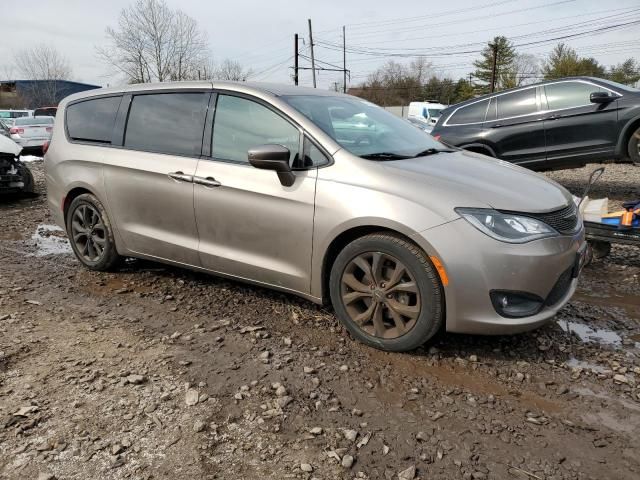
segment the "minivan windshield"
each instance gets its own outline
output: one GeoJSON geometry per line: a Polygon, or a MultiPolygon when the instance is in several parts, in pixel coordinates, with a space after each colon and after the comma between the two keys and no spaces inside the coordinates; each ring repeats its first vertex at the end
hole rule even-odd
{"type": "Polygon", "coordinates": [[[344,148],[355,155],[378,160],[395,160],[425,155],[450,150],[428,134],[400,118],[365,100],[346,96],[290,95],[281,97],[286,102],[308,118],[344,148]]]}

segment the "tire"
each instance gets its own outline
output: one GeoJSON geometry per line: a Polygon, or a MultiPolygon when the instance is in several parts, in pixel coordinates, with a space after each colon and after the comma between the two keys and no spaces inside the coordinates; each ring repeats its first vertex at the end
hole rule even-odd
{"type": "Polygon", "coordinates": [[[34,184],[35,184],[33,176],[30,170],[26,165],[18,161],[17,168],[20,174],[23,179],[24,186],[22,190],[25,193],[30,194],[34,193],[34,184]]]}
{"type": "Polygon", "coordinates": [[[413,350],[423,344],[436,334],[443,324],[444,316],[443,290],[437,272],[427,255],[414,244],[400,236],[390,233],[382,232],[364,236],[353,241],[340,252],[335,260],[330,273],[330,296],[337,316],[353,337],[365,344],[378,349],[397,352],[413,350]],[[370,310],[374,312],[369,324],[356,322],[360,315],[367,315],[370,310]],[[379,280],[371,282],[371,277],[364,273],[363,260],[371,262],[369,273],[379,280]],[[398,265],[404,266],[404,273],[394,281],[395,271],[403,271],[398,265]],[[404,317],[396,320],[408,311],[413,318],[404,317]],[[373,269],[381,273],[377,276],[372,273],[373,269]]]}
{"type": "Polygon", "coordinates": [[[640,166],[640,128],[638,128],[631,136],[629,140],[628,147],[628,154],[631,160],[636,166],[640,166]]]}
{"type": "Polygon", "coordinates": [[[88,193],[80,195],[74,199],[68,209],[66,219],[66,228],[68,237],[73,250],[79,261],[90,270],[101,271],[113,270],[121,259],[117,252],[112,228],[104,206],[94,195],[88,193]],[[89,243],[87,238],[92,238],[89,243]],[[87,248],[87,243],[91,244],[87,248]]]}

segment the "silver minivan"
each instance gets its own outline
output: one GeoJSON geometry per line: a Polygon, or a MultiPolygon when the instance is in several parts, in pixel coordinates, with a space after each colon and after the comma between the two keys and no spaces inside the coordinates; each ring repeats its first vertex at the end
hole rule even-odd
{"type": "Polygon", "coordinates": [[[569,299],[575,290],[585,248],[582,220],[571,194],[545,177],[501,161],[445,146],[405,121],[362,99],[327,91],[280,85],[215,82],[182,82],[93,90],[70,96],[61,102],[45,164],[49,205],[58,224],[66,229],[77,259],[91,270],[113,269],[122,257],[140,257],[246,281],[299,295],[317,303],[331,302],[339,319],[354,336],[368,345],[391,351],[413,350],[443,328],[452,332],[499,334],[526,331],[547,322],[569,299]]]}

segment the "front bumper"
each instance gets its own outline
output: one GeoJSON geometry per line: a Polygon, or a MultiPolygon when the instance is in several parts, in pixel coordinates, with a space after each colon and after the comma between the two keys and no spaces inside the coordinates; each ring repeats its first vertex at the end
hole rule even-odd
{"type": "Polygon", "coordinates": [[[506,334],[524,332],[538,327],[550,320],[569,300],[575,291],[578,278],[567,277],[574,267],[578,253],[585,243],[583,228],[576,235],[542,239],[523,244],[510,244],[497,241],[482,233],[461,218],[416,235],[415,239],[430,254],[438,257],[447,271],[449,283],[444,289],[446,304],[446,331],[475,334],[506,334]],[[507,318],[497,314],[489,295],[492,290],[505,290],[531,293],[547,300],[545,306],[535,315],[522,318],[507,318]]]}

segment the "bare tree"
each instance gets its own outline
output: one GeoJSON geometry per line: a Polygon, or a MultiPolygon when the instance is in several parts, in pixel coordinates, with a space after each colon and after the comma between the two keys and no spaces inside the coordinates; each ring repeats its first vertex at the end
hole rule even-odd
{"type": "Polygon", "coordinates": [[[33,47],[18,51],[14,56],[15,69],[23,80],[29,80],[22,88],[21,96],[24,103],[30,106],[56,105],[62,95],[59,80],[66,80],[70,79],[72,72],[68,59],[53,47],[45,44],[40,44],[33,47]]]}
{"type": "Polygon", "coordinates": [[[216,69],[213,76],[216,80],[241,81],[246,81],[247,79],[253,72],[249,69],[245,69],[239,62],[229,59],[225,59],[216,69]]]}
{"type": "Polygon", "coordinates": [[[512,88],[536,82],[540,71],[540,67],[539,62],[536,56],[531,54],[517,54],[513,60],[512,64],[500,74],[500,84],[502,84],[503,88],[512,88]]]}
{"type": "Polygon", "coordinates": [[[211,62],[206,35],[198,26],[196,20],[179,10],[172,11],[163,0],[137,0],[134,4],[122,10],[119,17],[117,28],[107,27],[106,34],[109,44],[97,48],[97,54],[105,62],[124,75],[130,83],[139,83],[155,81],[184,80],[199,78],[198,71],[205,70],[211,62]]]}
{"type": "Polygon", "coordinates": [[[70,79],[72,72],[68,59],[58,52],[54,47],[44,44],[40,44],[30,48],[22,49],[14,55],[14,60],[16,69],[21,77],[28,80],[57,80],[70,79]]]}

